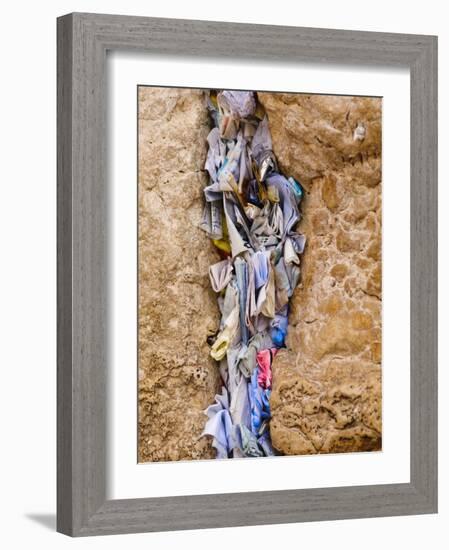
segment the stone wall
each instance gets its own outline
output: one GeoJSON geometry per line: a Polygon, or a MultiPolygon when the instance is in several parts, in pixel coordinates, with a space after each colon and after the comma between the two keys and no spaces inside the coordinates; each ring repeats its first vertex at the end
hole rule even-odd
{"type": "Polygon", "coordinates": [[[306,191],[302,207],[304,216],[298,229],[307,235],[307,246],[303,256],[301,282],[292,299],[287,349],[277,355],[273,368],[273,380],[271,433],[274,446],[284,454],[294,454],[373,450],[381,449],[381,100],[376,98],[260,93],[259,98],[268,114],[273,141],[273,147],[283,173],[299,179],[306,191]]]}
{"type": "Polygon", "coordinates": [[[139,437],[138,458],[140,462],[211,458],[215,455],[207,438],[199,439],[205,423],[204,409],[212,402],[219,387],[218,369],[209,357],[208,334],[217,330],[219,314],[215,296],[210,287],[207,268],[218,259],[209,238],[198,227],[203,208],[202,192],[207,180],[202,170],[206,154],[206,137],[210,129],[202,92],[193,90],[140,87],[139,92],[139,316],[139,437]]]}
{"type": "MultiPolygon", "coordinates": [[[[375,450],[381,447],[381,99],[262,93],[258,95],[268,114],[275,153],[283,172],[300,180],[306,192],[302,207],[304,216],[299,228],[309,239],[302,260],[302,280],[293,297],[287,348],[277,355],[273,367],[273,379],[271,435],[276,448],[286,454],[375,450]]],[[[207,438],[198,439],[205,425],[204,409],[211,404],[220,385],[217,366],[210,359],[206,337],[217,329],[220,314],[208,278],[208,267],[219,259],[209,239],[198,227],[203,205],[202,190],[207,181],[203,169],[209,125],[201,91],[140,87],[139,92],[139,462],[208,458],[215,456],[207,438]]]]}

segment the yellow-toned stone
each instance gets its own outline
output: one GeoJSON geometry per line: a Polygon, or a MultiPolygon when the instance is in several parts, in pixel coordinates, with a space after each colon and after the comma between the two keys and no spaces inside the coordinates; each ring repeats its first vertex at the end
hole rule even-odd
{"type": "Polygon", "coordinates": [[[341,230],[337,233],[336,240],[336,244],[339,251],[343,253],[355,252],[360,249],[360,240],[354,237],[348,232],[341,230]]]}
{"type": "Polygon", "coordinates": [[[334,177],[329,176],[324,179],[322,186],[322,198],[328,209],[332,211],[336,210],[340,204],[340,199],[338,191],[337,183],[334,177]]]}
{"type": "Polygon", "coordinates": [[[371,316],[367,313],[360,311],[355,311],[350,315],[350,320],[352,328],[359,330],[365,330],[370,329],[373,325],[373,320],[371,316]]]}
{"type": "Polygon", "coordinates": [[[369,275],[366,286],[366,292],[371,295],[378,296],[379,298],[381,291],[381,269],[380,265],[376,265],[369,275]]]}
{"type": "Polygon", "coordinates": [[[376,363],[380,363],[381,361],[382,350],[381,343],[379,342],[373,342],[371,345],[372,360],[376,363]]]}
{"type": "Polygon", "coordinates": [[[367,250],[367,256],[372,259],[376,261],[380,260],[381,249],[380,245],[380,241],[379,239],[375,239],[369,246],[367,250]]]}
{"type": "Polygon", "coordinates": [[[381,448],[381,187],[381,153],[382,101],[377,98],[343,97],[264,93],[259,95],[268,115],[275,153],[283,172],[298,179],[306,188],[306,197],[303,203],[303,217],[298,229],[307,236],[307,248],[301,260],[302,281],[292,297],[287,343],[288,351],[278,355],[275,361],[271,432],[276,448],[287,454],[376,450],[381,448]],[[354,140],[354,130],[361,123],[365,129],[364,140],[354,140]],[[347,381],[344,393],[334,393],[343,381],[347,381]],[[362,397],[357,398],[349,386],[351,380],[362,397]],[[363,402],[362,410],[358,409],[358,398],[363,402]]]}
{"type": "Polygon", "coordinates": [[[209,356],[207,335],[216,331],[220,316],[216,300],[208,279],[208,266],[220,259],[210,241],[198,226],[203,210],[203,191],[208,179],[202,170],[207,151],[208,117],[202,92],[198,90],[139,87],[139,179],[138,183],[139,203],[139,373],[138,460],[142,462],[212,458],[216,454],[207,438],[200,438],[205,422],[204,409],[214,401],[214,396],[220,384],[216,366],[209,356]]]}
{"type": "Polygon", "coordinates": [[[273,444],[275,448],[287,454],[306,454],[347,452],[380,450],[382,445],[381,426],[381,366],[350,359],[328,361],[319,368],[298,365],[293,352],[283,349],[275,357],[273,367],[273,385],[271,401],[272,421],[271,431],[273,444]]]}
{"type": "Polygon", "coordinates": [[[319,310],[321,312],[330,315],[334,315],[343,309],[343,301],[338,294],[331,294],[330,297],[324,300],[320,303],[319,310]]]}
{"type": "Polygon", "coordinates": [[[311,220],[313,229],[316,235],[324,235],[329,232],[330,215],[325,209],[311,212],[311,220]]]}
{"type": "Polygon", "coordinates": [[[367,272],[372,266],[372,264],[367,258],[360,256],[356,258],[356,264],[363,272],[367,272]]]}
{"type": "MultiPolygon", "coordinates": [[[[274,446],[285,454],[294,454],[378,450],[381,446],[381,185],[381,99],[373,98],[262,93],[258,95],[268,114],[274,149],[282,172],[299,180],[307,192],[302,204],[303,218],[297,229],[307,236],[306,252],[301,258],[301,283],[292,297],[287,342],[289,350],[278,354],[274,365],[271,432],[274,446]],[[364,140],[354,140],[354,131],[360,123],[366,128],[364,140]]],[[[202,171],[206,153],[207,115],[200,91],[148,88],[139,97],[139,214],[139,255],[141,266],[139,273],[139,460],[180,460],[215,456],[208,439],[198,437],[204,426],[203,410],[211,401],[220,384],[216,367],[210,363],[206,338],[208,333],[216,331],[219,313],[207,276],[208,266],[219,258],[206,236],[196,228],[202,213],[202,189],[208,180],[202,171]],[[170,235],[170,239],[160,239],[161,234],[170,235]]]]}
{"type": "Polygon", "coordinates": [[[348,268],[347,265],[343,264],[337,264],[332,267],[331,271],[331,275],[341,282],[346,276],[348,272],[348,268]]]}

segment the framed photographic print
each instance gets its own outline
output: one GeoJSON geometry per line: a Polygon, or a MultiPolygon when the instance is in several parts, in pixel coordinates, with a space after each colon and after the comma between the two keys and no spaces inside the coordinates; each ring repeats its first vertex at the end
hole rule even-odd
{"type": "Polygon", "coordinates": [[[72,13],[58,19],[58,531],[74,536],[296,522],[437,512],[437,504],[437,217],[437,37],[72,13]]]}

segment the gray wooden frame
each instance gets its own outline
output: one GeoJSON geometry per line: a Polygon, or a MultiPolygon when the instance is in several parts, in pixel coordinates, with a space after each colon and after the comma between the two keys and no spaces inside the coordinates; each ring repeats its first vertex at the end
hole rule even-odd
{"type": "Polygon", "coordinates": [[[437,37],[429,36],[286,27],[75,13],[58,18],[58,442],[57,531],[74,536],[218,527],[432,513],[437,511],[437,37]],[[109,49],[181,55],[359,64],[409,67],[411,74],[411,447],[411,483],[333,488],[118,500],[106,500],[106,387],[107,364],[107,238],[106,123],[106,53],[109,49]]]}

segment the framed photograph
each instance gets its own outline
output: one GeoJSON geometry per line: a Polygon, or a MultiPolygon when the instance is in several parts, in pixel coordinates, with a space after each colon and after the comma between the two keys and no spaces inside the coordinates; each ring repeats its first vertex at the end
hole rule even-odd
{"type": "Polygon", "coordinates": [[[437,37],[427,36],[74,13],[58,20],[58,531],[73,536],[222,527],[428,513],[437,512],[437,37]]]}

